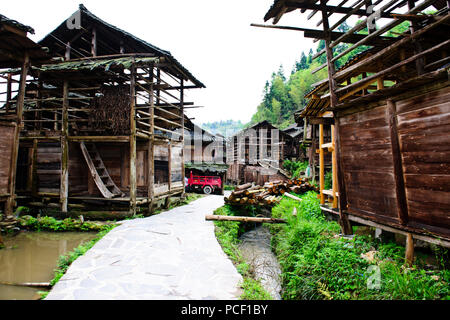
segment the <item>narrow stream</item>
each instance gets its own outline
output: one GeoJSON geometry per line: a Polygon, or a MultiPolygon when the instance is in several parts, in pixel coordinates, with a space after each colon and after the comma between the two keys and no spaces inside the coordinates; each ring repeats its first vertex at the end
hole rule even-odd
{"type": "Polygon", "coordinates": [[[270,243],[271,241],[271,235],[269,231],[266,227],[259,226],[254,229],[243,234],[240,238],[241,242],[239,248],[246,262],[253,268],[256,278],[260,280],[262,285],[271,295],[276,300],[281,300],[280,292],[281,290],[281,283],[280,278],[281,270],[275,254],[272,252],[270,243]]]}
{"type": "Polygon", "coordinates": [[[33,300],[39,298],[38,291],[43,290],[40,288],[35,288],[5,285],[1,283],[34,283],[49,282],[54,276],[54,269],[56,268],[58,257],[73,249],[83,242],[86,242],[96,237],[96,233],[78,232],[65,232],[61,233],[43,232],[21,232],[15,236],[4,236],[5,248],[0,249],[0,295],[0,300],[33,300]]]}

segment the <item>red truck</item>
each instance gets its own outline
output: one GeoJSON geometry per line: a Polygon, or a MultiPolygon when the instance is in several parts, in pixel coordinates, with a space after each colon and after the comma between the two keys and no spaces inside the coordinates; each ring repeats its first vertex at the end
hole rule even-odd
{"type": "Polygon", "coordinates": [[[190,191],[201,191],[206,194],[210,194],[217,191],[222,189],[222,179],[218,176],[197,176],[193,175],[191,170],[188,180],[187,180],[186,189],[190,191]]]}

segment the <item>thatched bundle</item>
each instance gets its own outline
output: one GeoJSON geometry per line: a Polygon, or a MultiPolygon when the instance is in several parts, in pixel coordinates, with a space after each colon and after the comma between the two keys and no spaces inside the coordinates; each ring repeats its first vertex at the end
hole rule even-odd
{"type": "Polygon", "coordinates": [[[103,86],[100,90],[101,95],[98,96],[93,99],[91,104],[93,125],[95,129],[101,129],[105,131],[105,133],[110,133],[114,135],[125,135],[129,134],[130,126],[130,87],[126,84],[121,86],[103,86]]]}

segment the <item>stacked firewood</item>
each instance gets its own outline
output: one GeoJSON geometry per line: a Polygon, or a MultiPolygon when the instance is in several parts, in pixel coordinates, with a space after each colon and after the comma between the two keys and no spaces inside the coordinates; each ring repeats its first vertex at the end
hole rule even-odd
{"type": "Polygon", "coordinates": [[[292,192],[298,194],[302,194],[311,190],[318,192],[318,189],[305,180],[299,179],[292,179],[285,181],[274,181],[265,183],[263,186],[247,183],[236,187],[229,197],[224,197],[225,203],[233,205],[253,205],[270,206],[279,203],[283,194],[287,192],[292,192]]]}

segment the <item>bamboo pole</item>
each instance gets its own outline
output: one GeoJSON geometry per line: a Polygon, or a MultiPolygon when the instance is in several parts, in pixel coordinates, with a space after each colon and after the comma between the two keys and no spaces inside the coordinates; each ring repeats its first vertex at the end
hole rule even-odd
{"type": "Polygon", "coordinates": [[[283,194],[283,195],[290,198],[294,200],[301,201],[302,201],[302,199],[292,195],[290,193],[286,192],[283,194]]]}

